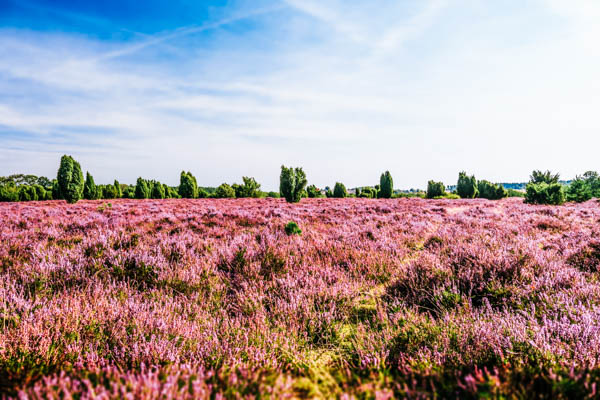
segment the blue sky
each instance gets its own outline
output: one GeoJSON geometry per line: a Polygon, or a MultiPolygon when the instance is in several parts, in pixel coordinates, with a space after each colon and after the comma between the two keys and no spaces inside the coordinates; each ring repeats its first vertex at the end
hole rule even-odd
{"type": "Polygon", "coordinates": [[[343,0],[131,1],[80,1],[0,0],[0,174],[29,173],[54,177],[61,154],[71,154],[101,182],[134,182],[138,175],[176,185],[181,169],[193,171],[201,185],[215,186],[223,182],[240,182],[243,175],[256,177],[265,189],[277,189],[280,164],[303,166],[311,182],[323,187],[342,180],[349,187],[377,183],[381,171],[391,170],[397,188],[424,187],[430,178],[453,184],[461,169],[493,181],[525,181],[532,169],[553,169],[568,178],[590,169],[600,169],[597,153],[600,146],[600,23],[600,2],[593,0],[510,0],[499,2],[479,0],[343,0]]]}

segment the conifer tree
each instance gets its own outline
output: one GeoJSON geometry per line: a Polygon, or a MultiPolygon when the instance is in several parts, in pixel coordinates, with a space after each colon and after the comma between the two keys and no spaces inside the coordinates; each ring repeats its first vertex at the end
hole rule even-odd
{"type": "Polygon", "coordinates": [[[280,182],[280,194],[285,198],[287,202],[299,202],[302,197],[303,197],[307,183],[306,175],[302,169],[303,168],[288,168],[282,165],[281,167],[280,182]]]}
{"type": "Polygon", "coordinates": [[[80,164],[74,160],[71,156],[63,155],[57,175],[59,197],[64,199],[71,204],[75,203],[83,197],[84,182],[83,175],[80,164]]]}
{"type": "Polygon", "coordinates": [[[88,200],[94,200],[98,199],[98,192],[92,175],[88,172],[87,171],[84,186],[83,197],[88,200]]]}
{"type": "Polygon", "coordinates": [[[379,197],[382,198],[391,198],[393,194],[393,180],[391,175],[389,171],[386,171],[381,175],[380,180],[380,186],[379,197]]]}

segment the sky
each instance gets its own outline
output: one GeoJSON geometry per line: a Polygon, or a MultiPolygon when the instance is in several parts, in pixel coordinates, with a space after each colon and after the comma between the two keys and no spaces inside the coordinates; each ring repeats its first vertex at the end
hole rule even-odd
{"type": "Polygon", "coordinates": [[[25,173],[55,177],[61,155],[70,154],[102,184],[115,180],[131,184],[140,176],[177,186],[181,170],[192,171],[201,187],[241,181],[242,176],[254,176],[266,190],[277,190],[281,165],[303,167],[311,183],[323,188],[339,181],[350,187],[378,184],[381,172],[391,171],[396,189],[424,188],[430,178],[453,185],[460,170],[496,182],[525,182],[533,169],[551,169],[567,180],[588,170],[600,170],[600,125],[600,0],[208,0],[134,1],[0,0],[0,174],[25,173]]]}

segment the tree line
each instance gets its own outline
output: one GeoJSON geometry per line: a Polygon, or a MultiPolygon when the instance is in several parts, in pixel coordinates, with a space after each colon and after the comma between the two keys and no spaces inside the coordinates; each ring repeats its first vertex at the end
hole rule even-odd
{"type": "Polygon", "coordinates": [[[589,171],[578,177],[568,185],[564,185],[559,182],[559,174],[554,174],[549,171],[533,171],[524,193],[513,189],[506,189],[503,185],[485,180],[479,180],[463,171],[459,173],[456,189],[448,193],[443,182],[429,181],[425,192],[401,193],[394,191],[393,179],[389,171],[382,172],[378,185],[358,187],[349,191],[343,183],[337,181],[333,188],[327,187],[322,190],[314,185],[309,185],[306,175],[302,168],[281,166],[279,192],[263,192],[260,184],[252,177],[242,177],[242,183],[224,183],[215,188],[198,186],[197,180],[191,172],[181,171],[179,185],[175,187],[169,186],[156,180],[150,180],[139,177],[134,185],[121,184],[116,180],[111,184],[97,185],[89,171],[84,175],[80,164],[70,156],[64,155],[61,159],[56,179],[19,174],[0,178],[0,201],[65,200],[72,204],[82,199],[91,200],[126,198],[130,199],[211,198],[243,198],[282,197],[289,202],[298,202],[303,198],[344,198],[349,197],[387,199],[401,197],[419,197],[433,199],[464,199],[481,198],[496,200],[512,196],[524,197],[526,202],[532,204],[562,204],[566,201],[584,202],[594,197],[600,198],[600,177],[597,172],[589,171]]]}

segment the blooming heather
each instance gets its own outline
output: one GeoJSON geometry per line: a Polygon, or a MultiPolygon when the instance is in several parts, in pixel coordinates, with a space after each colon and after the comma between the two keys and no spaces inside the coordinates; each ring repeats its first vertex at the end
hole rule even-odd
{"type": "Polygon", "coordinates": [[[475,398],[484,396],[568,398],[598,397],[600,342],[600,205],[595,201],[558,207],[524,205],[521,200],[309,199],[293,205],[277,199],[183,200],[115,200],[110,207],[101,201],[12,203],[0,204],[0,396],[31,398],[257,398],[336,398],[475,398]],[[287,235],[284,228],[289,221],[296,221],[303,234],[287,235]]]}

